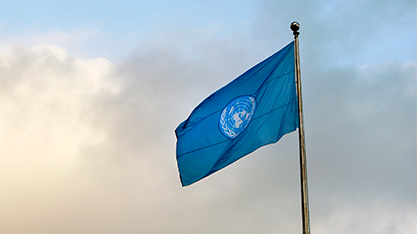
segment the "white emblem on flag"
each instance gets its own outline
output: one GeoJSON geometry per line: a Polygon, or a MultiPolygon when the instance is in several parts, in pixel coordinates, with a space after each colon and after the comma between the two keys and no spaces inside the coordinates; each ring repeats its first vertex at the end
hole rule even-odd
{"type": "Polygon", "coordinates": [[[219,127],[222,133],[228,138],[233,139],[239,135],[240,133],[244,131],[249,124],[254,113],[256,108],[256,101],[254,97],[250,96],[241,96],[232,100],[223,110],[220,116],[219,123],[219,127]]]}

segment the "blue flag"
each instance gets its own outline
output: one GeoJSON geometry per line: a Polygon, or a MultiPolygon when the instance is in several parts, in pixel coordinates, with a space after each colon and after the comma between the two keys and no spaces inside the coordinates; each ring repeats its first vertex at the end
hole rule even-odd
{"type": "Polygon", "coordinates": [[[189,185],[225,167],[262,146],[276,142],[284,135],[298,129],[298,107],[296,94],[294,60],[294,41],[282,49],[250,69],[208,97],[195,108],[187,119],[179,125],[175,131],[177,139],[177,149],[176,153],[181,182],[183,186],[189,185]]]}

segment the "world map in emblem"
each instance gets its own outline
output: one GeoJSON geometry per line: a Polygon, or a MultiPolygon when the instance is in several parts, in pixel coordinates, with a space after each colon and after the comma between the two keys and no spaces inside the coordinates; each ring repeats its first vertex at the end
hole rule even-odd
{"type": "Polygon", "coordinates": [[[219,128],[222,133],[228,138],[233,139],[243,132],[249,124],[255,111],[256,107],[256,101],[254,97],[250,96],[241,96],[234,99],[230,102],[228,104],[223,110],[220,116],[219,123],[219,128]]]}

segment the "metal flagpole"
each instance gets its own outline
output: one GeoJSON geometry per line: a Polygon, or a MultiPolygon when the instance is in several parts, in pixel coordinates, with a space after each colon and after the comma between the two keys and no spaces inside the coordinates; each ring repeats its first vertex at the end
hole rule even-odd
{"type": "Polygon", "coordinates": [[[299,114],[299,134],[300,156],[300,166],[301,192],[302,212],[303,234],[310,234],[310,226],[309,211],[308,198],[307,177],[306,158],[305,141],[303,119],[302,99],[301,90],[301,79],[300,66],[299,49],[298,38],[300,26],[298,22],[295,21],[291,23],[290,27],[293,32],[294,38],[295,77],[296,79],[297,91],[299,114]]]}

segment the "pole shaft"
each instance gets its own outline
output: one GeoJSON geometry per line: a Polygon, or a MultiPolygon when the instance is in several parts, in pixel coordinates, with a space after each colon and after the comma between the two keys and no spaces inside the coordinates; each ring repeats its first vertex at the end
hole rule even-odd
{"type": "Polygon", "coordinates": [[[301,82],[300,61],[299,54],[299,50],[298,37],[299,33],[298,31],[299,27],[298,23],[294,22],[291,26],[294,35],[295,73],[296,82],[297,88],[298,106],[299,112],[299,141],[300,151],[299,149],[300,157],[300,168],[301,190],[302,214],[302,218],[303,234],[310,234],[310,229],[309,208],[308,199],[307,168],[306,159],[305,138],[304,134],[303,111],[302,105],[301,82]],[[294,23],[298,24],[293,28],[294,23]]]}

